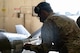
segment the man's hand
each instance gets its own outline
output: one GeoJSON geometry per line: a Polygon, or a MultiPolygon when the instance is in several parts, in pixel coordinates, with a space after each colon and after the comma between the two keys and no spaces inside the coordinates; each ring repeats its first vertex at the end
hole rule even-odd
{"type": "Polygon", "coordinates": [[[31,44],[25,44],[23,47],[23,49],[30,50],[31,50],[31,44]]]}

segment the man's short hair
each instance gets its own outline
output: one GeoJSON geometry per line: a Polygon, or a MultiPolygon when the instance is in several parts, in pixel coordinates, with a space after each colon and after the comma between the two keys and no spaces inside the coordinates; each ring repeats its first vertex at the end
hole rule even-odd
{"type": "Polygon", "coordinates": [[[52,11],[50,4],[46,2],[42,2],[40,3],[35,7],[34,12],[38,14],[38,12],[39,14],[41,10],[46,10],[48,12],[52,11]]]}

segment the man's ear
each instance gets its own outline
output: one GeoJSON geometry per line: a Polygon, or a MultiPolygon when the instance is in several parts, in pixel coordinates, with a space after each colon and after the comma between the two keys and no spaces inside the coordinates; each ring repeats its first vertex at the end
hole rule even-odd
{"type": "Polygon", "coordinates": [[[47,17],[49,14],[47,11],[43,10],[42,9],[42,13],[47,17]]]}
{"type": "Polygon", "coordinates": [[[41,10],[41,13],[45,15],[47,12],[45,10],[41,10]]]}

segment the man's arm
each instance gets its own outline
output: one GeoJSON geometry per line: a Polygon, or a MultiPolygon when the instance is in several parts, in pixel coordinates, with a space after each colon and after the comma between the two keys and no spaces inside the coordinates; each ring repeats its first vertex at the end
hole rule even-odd
{"type": "Polygon", "coordinates": [[[39,52],[44,52],[42,53],[47,52],[48,52],[50,47],[52,46],[47,44],[34,45],[29,44],[25,44],[23,47],[23,49],[28,50],[34,51],[38,53],[39,52]]]}

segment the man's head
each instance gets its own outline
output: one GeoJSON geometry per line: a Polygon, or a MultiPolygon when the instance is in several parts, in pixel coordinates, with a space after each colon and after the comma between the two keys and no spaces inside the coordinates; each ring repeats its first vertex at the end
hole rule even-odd
{"type": "Polygon", "coordinates": [[[43,22],[44,22],[44,19],[45,21],[50,12],[53,12],[49,3],[45,2],[43,2],[39,3],[35,8],[34,11],[37,15],[38,13],[39,18],[40,16],[40,21],[43,22]]]}

